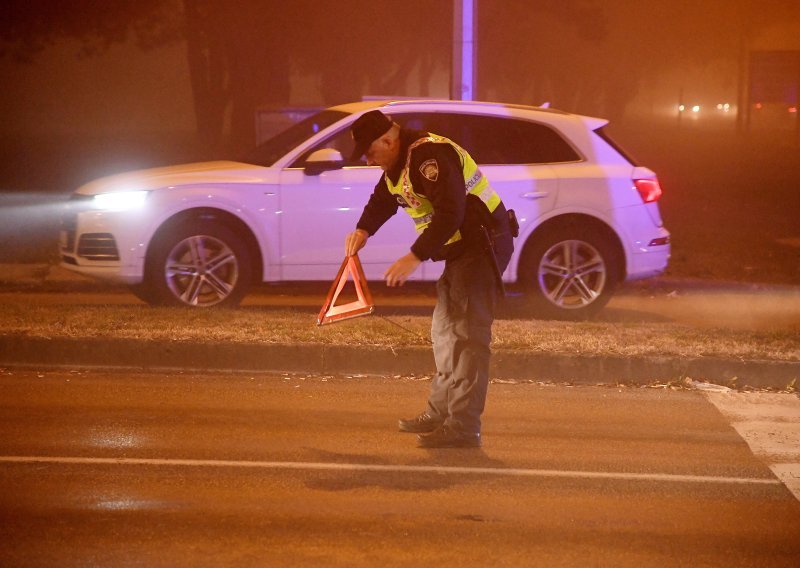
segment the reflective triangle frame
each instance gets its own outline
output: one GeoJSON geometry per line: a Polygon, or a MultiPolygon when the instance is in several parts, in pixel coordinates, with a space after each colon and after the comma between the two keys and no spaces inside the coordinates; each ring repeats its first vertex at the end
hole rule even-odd
{"type": "Polygon", "coordinates": [[[357,254],[345,258],[331,287],[317,319],[317,326],[328,324],[347,319],[371,314],[374,309],[373,299],[367,285],[367,281],[357,254]],[[337,299],[348,279],[348,275],[352,275],[358,300],[338,306],[335,305],[337,299]]]}

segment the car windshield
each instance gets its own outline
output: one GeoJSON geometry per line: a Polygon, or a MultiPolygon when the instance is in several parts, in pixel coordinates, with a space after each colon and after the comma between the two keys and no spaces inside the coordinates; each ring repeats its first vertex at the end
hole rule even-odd
{"type": "Polygon", "coordinates": [[[324,110],[297,123],[262,143],[250,152],[243,161],[253,164],[267,167],[272,165],[280,158],[309,138],[329,126],[348,116],[346,112],[331,110],[324,110]]]}

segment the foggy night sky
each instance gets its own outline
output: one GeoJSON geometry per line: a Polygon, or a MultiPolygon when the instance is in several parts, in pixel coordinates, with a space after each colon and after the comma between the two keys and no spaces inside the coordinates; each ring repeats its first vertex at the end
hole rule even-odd
{"type": "Polygon", "coordinates": [[[3,129],[5,133],[29,133],[44,134],[49,132],[76,133],[113,131],[191,130],[194,126],[189,75],[184,47],[180,45],[166,47],[145,53],[130,43],[110,47],[108,52],[96,57],[78,58],[79,44],[74,41],[67,41],[46,49],[32,64],[22,64],[0,58],[0,74],[3,78],[3,129]]]}
{"type": "MultiPolygon", "coordinates": [[[[737,103],[742,42],[752,49],[800,49],[800,3],[793,0],[705,0],[698,2],[657,0],[571,1],[480,0],[478,22],[478,99],[527,104],[551,103],[554,108],[608,118],[623,125],[672,120],[680,94],[691,104],[737,103]]],[[[7,145],[18,137],[34,141],[52,136],[132,138],[160,133],[191,135],[196,125],[186,41],[181,39],[145,52],[137,47],[130,32],[127,40],[92,56],[80,56],[81,41],[61,37],[23,64],[8,56],[0,57],[0,76],[2,80],[0,137],[7,145]]],[[[449,96],[452,2],[448,0],[388,0],[381,2],[298,0],[294,2],[271,2],[282,10],[281,21],[269,30],[274,14],[263,14],[267,28],[257,34],[276,33],[275,41],[287,44],[288,72],[278,73],[288,85],[284,95],[270,95],[283,106],[326,106],[358,99],[361,95],[449,96]],[[323,79],[310,63],[315,61],[332,72],[323,79]],[[394,73],[401,75],[401,83],[389,81],[394,73]],[[411,66],[404,71],[401,65],[411,57],[411,66]],[[394,21],[407,24],[393,30],[394,21]]],[[[257,101],[269,76],[256,83],[254,73],[268,63],[244,50],[236,62],[240,76],[253,79],[251,98],[240,104],[244,122],[251,123],[253,108],[270,100],[257,101]]],[[[232,22],[228,40],[242,34],[236,19],[236,6],[267,6],[241,0],[221,5],[232,22]]],[[[176,18],[181,18],[185,0],[173,0],[176,18]]],[[[231,91],[241,95],[241,83],[231,85],[231,91]]],[[[230,129],[231,106],[225,117],[230,129]]]]}

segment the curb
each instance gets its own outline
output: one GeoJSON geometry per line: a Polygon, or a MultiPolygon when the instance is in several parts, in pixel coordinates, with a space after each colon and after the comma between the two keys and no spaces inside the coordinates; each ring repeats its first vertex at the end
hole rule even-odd
{"type": "MultiPolygon", "coordinates": [[[[111,339],[32,338],[3,335],[0,339],[0,366],[11,366],[127,368],[148,371],[177,369],[201,372],[295,372],[320,374],[417,375],[433,374],[435,369],[430,347],[404,347],[400,348],[310,344],[298,345],[268,344],[257,345],[111,339]]],[[[613,383],[649,384],[655,381],[674,381],[689,377],[722,384],[760,388],[783,388],[800,378],[800,362],[782,361],[733,360],[718,358],[634,357],[572,355],[511,350],[494,350],[490,372],[491,378],[546,381],[565,381],[584,384],[613,383]]]]}

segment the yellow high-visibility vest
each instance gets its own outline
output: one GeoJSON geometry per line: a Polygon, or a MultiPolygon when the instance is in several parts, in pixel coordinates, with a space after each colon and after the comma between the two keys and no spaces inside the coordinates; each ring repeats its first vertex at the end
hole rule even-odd
{"type": "MultiPolygon", "coordinates": [[[[385,173],[385,180],[388,188],[391,193],[402,197],[403,201],[407,204],[404,208],[414,222],[418,233],[422,233],[431,222],[434,214],[434,207],[429,199],[415,192],[411,183],[409,170],[412,150],[424,143],[443,143],[450,144],[456,151],[460,159],[467,193],[475,195],[480,198],[487,207],[490,213],[494,211],[501,202],[499,195],[495,192],[470,155],[454,142],[444,137],[432,134],[417,140],[409,146],[404,167],[396,185],[389,178],[385,173]]],[[[435,181],[436,172],[433,164],[427,161],[420,165],[421,174],[427,178],[435,181]]],[[[450,244],[461,239],[461,232],[457,230],[445,244],[450,244]]]]}

